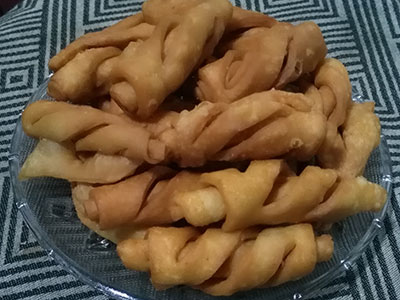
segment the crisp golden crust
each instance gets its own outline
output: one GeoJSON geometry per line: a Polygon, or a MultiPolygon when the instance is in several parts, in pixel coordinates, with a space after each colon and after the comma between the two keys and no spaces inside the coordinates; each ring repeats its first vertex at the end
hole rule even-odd
{"type": "Polygon", "coordinates": [[[335,152],[330,155],[325,153],[319,157],[322,167],[337,169],[341,176],[350,177],[358,176],[362,174],[365,166],[371,153],[380,143],[380,123],[378,118],[374,113],[374,102],[367,102],[365,103],[352,103],[347,112],[347,117],[337,138],[339,144],[344,146],[339,148],[339,155],[334,157],[335,152]]]}
{"type": "Polygon", "coordinates": [[[245,172],[241,172],[234,168],[202,174],[184,171],[177,173],[164,167],[156,167],[118,183],[93,188],[84,204],[88,217],[98,223],[103,230],[129,224],[139,224],[149,226],[172,223],[183,218],[193,226],[205,226],[223,220],[222,230],[230,232],[258,225],[273,225],[308,222],[332,223],[354,214],[364,211],[379,211],[386,201],[386,193],[383,188],[368,181],[363,177],[351,178],[339,178],[336,171],[308,165],[297,177],[282,160],[267,160],[265,161],[253,161],[245,172]]]}
{"type": "Polygon", "coordinates": [[[220,102],[230,103],[253,93],[275,88],[280,89],[299,78],[302,74],[312,72],[325,57],[327,50],[322,34],[318,26],[312,22],[306,22],[296,26],[279,22],[270,28],[266,27],[259,27],[253,28],[243,33],[236,38],[222,46],[223,57],[203,67],[198,71],[199,79],[196,93],[201,101],[220,102]]]}
{"type": "Polygon", "coordinates": [[[95,232],[99,235],[111,241],[116,244],[121,241],[131,238],[135,238],[137,239],[144,238],[147,228],[143,228],[138,226],[130,226],[114,228],[109,230],[102,230],[97,222],[91,220],[87,217],[84,206],[84,202],[86,201],[89,196],[89,192],[93,189],[90,185],[80,184],[71,184],[72,196],[72,200],[78,217],[82,223],[91,230],[95,232]]]}
{"type": "Polygon", "coordinates": [[[26,108],[22,115],[22,125],[26,134],[38,138],[45,138],[59,143],[68,142],[73,144],[75,151],[91,151],[109,155],[121,155],[131,159],[139,164],[144,161],[155,163],[164,160],[165,154],[165,148],[162,143],[152,139],[151,133],[142,127],[128,121],[124,117],[110,113],[85,105],[80,106],[67,103],[42,100],[33,103],[26,108]]]}
{"type": "Polygon", "coordinates": [[[187,284],[213,295],[230,295],[240,290],[247,290],[253,288],[278,285],[288,281],[295,280],[306,275],[312,271],[319,259],[329,259],[333,251],[333,243],[330,237],[326,235],[319,237],[314,236],[311,225],[305,224],[300,224],[291,226],[257,230],[247,230],[240,232],[227,233],[217,229],[208,229],[203,233],[191,227],[179,228],[168,228],[154,227],[149,229],[145,239],[128,239],[119,243],[117,249],[119,256],[126,267],[144,271],[150,271],[152,282],[159,288],[166,288],[180,284],[187,284]]]}
{"type": "Polygon", "coordinates": [[[112,98],[128,111],[142,118],[147,118],[155,111],[168,95],[177,89],[199,63],[211,54],[214,48],[222,36],[226,25],[232,15],[232,5],[226,0],[202,0],[199,4],[189,8],[183,15],[172,14],[165,17],[159,22],[150,38],[142,43],[125,48],[121,55],[119,56],[113,71],[113,76],[118,83],[111,87],[110,92],[112,98]],[[121,83],[128,83],[129,86],[121,86],[121,83]],[[127,92],[129,89],[129,97],[124,96],[127,92]]]}
{"type": "Polygon", "coordinates": [[[82,36],[74,41],[49,60],[49,68],[55,72],[56,72],[64,66],[70,61],[79,53],[91,48],[114,47],[121,49],[125,48],[131,41],[148,38],[155,27],[143,22],[143,13],[139,13],[128,17],[113,25],[99,32],[89,33],[82,36]]]}
{"type": "Polygon", "coordinates": [[[182,166],[196,166],[204,164],[208,160],[222,160],[226,161],[264,159],[287,155],[300,160],[308,160],[317,152],[326,135],[326,117],[320,112],[312,111],[303,94],[272,90],[253,94],[230,104],[203,102],[193,110],[181,112],[169,129],[163,131],[158,137],[171,150],[172,160],[176,161],[182,166]]]}
{"type": "Polygon", "coordinates": [[[85,156],[79,157],[76,153],[71,144],[67,143],[59,143],[44,139],[41,139],[33,151],[26,159],[20,171],[19,176],[21,180],[37,177],[51,177],[64,179],[69,181],[73,181],[89,183],[99,183],[103,184],[116,182],[133,174],[140,163],[119,155],[106,155],[98,153],[91,156],[85,156]]]}

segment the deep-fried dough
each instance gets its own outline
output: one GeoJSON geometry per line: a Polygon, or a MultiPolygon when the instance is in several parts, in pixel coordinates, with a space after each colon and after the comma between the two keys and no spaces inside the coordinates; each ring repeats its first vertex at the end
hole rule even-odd
{"type": "Polygon", "coordinates": [[[165,148],[162,142],[153,139],[149,131],[142,127],[127,121],[126,118],[84,105],[75,105],[63,102],[58,102],[42,100],[33,103],[26,108],[22,115],[22,125],[26,134],[37,138],[45,138],[57,142],[73,142],[75,146],[75,151],[93,151],[105,154],[112,155],[116,154],[125,156],[136,161],[146,161],[152,163],[160,162],[165,159],[165,148]]]}
{"type": "Polygon", "coordinates": [[[128,111],[143,118],[147,118],[154,112],[167,96],[178,88],[198,64],[211,53],[221,37],[227,23],[232,15],[232,5],[226,0],[203,0],[200,4],[191,8],[184,15],[169,15],[159,22],[150,38],[135,47],[127,47],[119,57],[113,72],[114,81],[119,81],[110,88],[111,97],[128,111]],[[121,86],[122,82],[126,86],[121,86]],[[123,87],[124,92],[120,91],[123,87]]]}
{"type": "Polygon", "coordinates": [[[150,271],[152,283],[158,288],[166,288],[181,284],[187,284],[213,295],[230,295],[240,290],[247,290],[253,288],[278,285],[289,281],[298,279],[312,272],[317,262],[327,260],[331,257],[333,250],[333,243],[330,235],[315,236],[310,224],[299,224],[290,226],[259,230],[246,230],[242,232],[227,233],[217,229],[208,229],[203,233],[191,227],[177,228],[168,228],[154,227],[149,229],[145,239],[128,239],[119,243],[117,247],[118,254],[126,267],[142,271],[150,271]]]}
{"type": "Polygon", "coordinates": [[[290,24],[279,22],[270,28],[253,28],[245,32],[222,48],[225,53],[223,57],[203,67],[198,71],[199,79],[196,93],[200,100],[215,102],[231,102],[256,92],[268,90],[274,87],[281,89],[288,83],[294,81],[303,74],[313,71],[326,55],[327,49],[321,32],[318,26],[312,22],[307,22],[294,26],[290,24]]]}
{"type": "Polygon", "coordinates": [[[269,160],[265,161],[253,161],[244,173],[232,168],[203,174],[183,171],[177,174],[162,167],[156,167],[115,184],[95,187],[90,192],[89,197],[84,204],[87,214],[90,219],[99,223],[101,229],[109,229],[124,225],[135,224],[150,226],[173,223],[183,218],[194,226],[203,226],[223,220],[222,229],[226,231],[232,231],[256,225],[274,225],[304,222],[314,222],[331,223],[362,211],[376,211],[382,208],[386,200],[386,191],[378,185],[368,182],[364,177],[350,178],[338,178],[337,171],[311,166],[306,167],[297,177],[282,160],[269,160]],[[168,173],[170,179],[162,178],[168,173]]]}
{"type": "Polygon", "coordinates": [[[33,151],[24,162],[19,174],[19,179],[26,179],[34,177],[52,177],[64,179],[77,182],[96,183],[113,183],[133,174],[141,162],[134,161],[122,156],[116,155],[106,155],[97,153],[92,156],[84,157],[78,157],[75,152],[72,145],[64,145],[48,140],[42,139],[37,145],[33,151]]]}

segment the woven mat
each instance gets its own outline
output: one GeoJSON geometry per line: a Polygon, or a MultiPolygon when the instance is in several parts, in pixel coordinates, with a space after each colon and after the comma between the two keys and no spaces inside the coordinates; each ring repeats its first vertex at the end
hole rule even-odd
{"type": "MultiPolygon", "coordinates": [[[[8,149],[15,123],[29,97],[49,73],[47,65],[49,58],[76,38],[87,32],[100,29],[139,10],[142,1],[126,0],[25,0],[0,19],[0,195],[0,299],[110,299],[90,287],[83,284],[49,259],[24,223],[13,202],[8,167],[8,149]]],[[[261,11],[283,21],[295,22],[305,20],[313,20],[320,26],[326,39],[330,56],[340,59],[348,69],[352,84],[359,93],[376,102],[376,110],[381,120],[383,132],[387,137],[392,159],[395,180],[393,196],[391,200],[392,210],[384,223],[385,235],[382,241],[375,240],[353,267],[334,282],[315,299],[400,299],[400,209],[399,205],[400,139],[400,97],[399,71],[400,67],[400,3],[396,0],[245,0],[231,2],[245,8],[261,11]]]]}

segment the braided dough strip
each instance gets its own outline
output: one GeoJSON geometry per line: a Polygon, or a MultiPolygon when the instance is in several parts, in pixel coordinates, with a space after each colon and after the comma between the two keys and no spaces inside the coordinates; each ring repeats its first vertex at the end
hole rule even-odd
{"type": "Polygon", "coordinates": [[[286,155],[302,160],[308,160],[317,152],[326,135],[326,117],[320,112],[312,111],[304,95],[273,90],[252,95],[230,104],[204,102],[192,110],[179,113],[167,112],[165,117],[158,118],[158,122],[143,124],[129,120],[126,116],[109,113],[87,106],[79,106],[61,102],[39,101],[29,105],[23,114],[22,121],[25,132],[33,137],[46,138],[57,142],[74,141],[76,151],[96,151],[106,154],[119,154],[135,160],[144,160],[150,163],[174,161],[183,166],[200,166],[209,160],[222,160],[229,161],[251,159],[266,159],[286,155]]]}
{"type": "Polygon", "coordinates": [[[288,83],[294,81],[302,74],[312,72],[325,57],[327,50],[322,34],[318,26],[312,22],[306,22],[296,26],[286,23],[278,23],[270,28],[253,28],[243,33],[237,38],[222,47],[225,56],[203,67],[198,71],[199,79],[196,94],[201,101],[222,102],[232,102],[253,93],[271,89],[275,87],[279,89],[283,87],[288,83]]]}
{"type": "Polygon", "coordinates": [[[175,285],[184,284],[200,289],[212,295],[230,295],[240,290],[247,290],[252,288],[278,285],[292,280],[296,280],[312,272],[317,262],[328,260],[331,256],[333,251],[333,243],[330,235],[315,236],[311,224],[300,224],[291,226],[265,229],[261,231],[255,230],[248,230],[240,232],[226,233],[219,229],[208,229],[203,233],[193,227],[175,228],[168,228],[154,227],[149,229],[145,239],[128,239],[119,243],[116,249],[122,261],[127,268],[143,271],[150,271],[152,283],[158,288],[167,288],[175,285]]]}
{"type": "Polygon", "coordinates": [[[232,15],[232,5],[226,0],[202,0],[200,4],[189,9],[182,15],[168,15],[159,22],[150,38],[143,42],[130,43],[118,58],[113,71],[113,77],[117,82],[110,89],[111,96],[116,101],[126,110],[143,118],[149,117],[158,107],[170,93],[174,91],[180,86],[190,73],[204,58],[209,56],[223,34],[226,25],[232,15]]]}
{"type": "Polygon", "coordinates": [[[124,240],[131,238],[138,238],[136,239],[144,238],[147,228],[136,226],[124,226],[107,230],[100,229],[99,224],[89,219],[85,213],[84,202],[88,199],[90,190],[92,189],[92,186],[84,184],[78,184],[72,183],[71,188],[72,200],[78,217],[82,223],[92,231],[116,244],[124,240]]]}
{"type": "Polygon", "coordinates": [[[172,153],[172,160],[177,162],[182,166],[199,166],[210,160],[218,160],[231,161],[249,159],[266,159],[284,155],[290,156],[300,160],[308,160],[315,155],[326,135],[326,117],[320,112],[312,111],[303,94],[299,93],[292,93],[274,90],[256,93],[229,104],[204,102],[190,111],[183,111],[170,122],[170,129],[165,129],[159,135],[159,139],[165,143],[172,153]]]}
{"type": "Polygon", "coordinates": [[[99,183],[103,184],[116,182],[133,174],[140,164],[125,157],[117,155],[106,155],[97,153],[92,156],[77,157],[72,145],[67,143],[61,144],[45,139],[41,139],[33,151],[26,159],[19,173],[19,180],[28,179],[34,177],[42,177],[44,176],[64,179],[72,181],[91,183],[99,183]]]}
{"type": "Polygon", "coordinates": [[[91,48],[114,47],[121,49],[123,49],[132,41],[143,39],[147,39],[151,34],[154,28],[152,25],[144,23],[143,13],[139,13],[128,17],[109,27],[108,27],[101,31],[88,33],[80,37],[71,43],[64,49],[51,58],[49,62],[49,68],[56,72],[64,66],[70,61],[79,53],[91,48]]]}
{"type": "Polygon", "coordinates": [[[234,169],[228,169],[202,174],[183,171],[176,174],[169,169],[169,180],[162,177],[165,173],[160,173],[160,167],[156,167],[118,183],[93,188],[84,204],[86,213],[90,219],[99,223],[100,228],[107,229],[130,224],[137,224],[149,226],[165,224],[170,224],[182,218],[194,226],[203,226],[223,220],[222,229],[229,232],[260,224],[267,225],[307,222],[331,223],[362,211],[379,211],[386,201],[386,191],[378,185],[369,182],[363,177],[340,179],[335,171],[312,166],[306,167],[298,177],[280,160],[267,160],[265,161],[253,161],[244,173],[234,169]]]}
{"type": "Polygon", "coordinates": [[[49,79],[48,90],[49,95],[58,100],[69,101],[76,103],[86,103],[98,97],[108,94],[111,84],[111,71],[114,66],[115,58],[120,55],[122,50],[131,42],[147,39],[153,32],[154,26],[144,23],[142,13],[131,16],[99,32],[88,33],[75,40],[51,59],[48,66],[56,73],[49,79]]]}
{"type": "Polygon", "coordinates": [[[145,161],[152,163],[156,163],[165,159],[165,148],[162,143],[156,140],[152,139],[150,132],[143,128],[127,121],[127,119],[117,115],[109,113],[84,105],[74,105],[69,103],[40,100],[29,105],[24,111],[22,115],[22,125],[26,134],[37,138],[45,138],[59,143],[66,142],[72,142],[76,151],[84,151],[99,152],[105,154],[112,155],[119,154],[139,163],[145,161]]]}

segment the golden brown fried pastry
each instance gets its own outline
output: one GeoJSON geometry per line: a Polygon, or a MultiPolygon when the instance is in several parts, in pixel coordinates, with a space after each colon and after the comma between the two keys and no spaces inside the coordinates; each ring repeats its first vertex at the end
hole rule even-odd
{"type": "Polygon", "coordinates": [[[55,73],[51,78],[48,85],[48,91],[49,95],[58,100],[63,101],[70,101],[76,103],[85,103],[99,96],[106,95],[111,85],[110,82],[100,80],[97,75],[99,67],[103,62],[110,61],[111,58],[120,55],[121,51],[117,48],[113,47],[104,47],[100,48],[92,48],[79,53],[64,66],[55,73]]]}
{"type": "Polygon", "coordinates": [[[64,66],[70,61],[79,53],[91,48],[114,47],[118,48],[122,50],[132,41],[147,39],[151,34],[154,28],[154,26],[144,23],[143,14],[139,13],[128,17],[113,25],[104,29],[104,30],[98,32],[88,33],[78,38],[50,59],[49,68],[55,72],[56,72],[64,66]]]}
{"type": "Polygon", "coordinates": [[[326,117],[320,112],[314,112],[302,93],[290,93],[282,91],[272,90],[253,94],[230,104],[204,102],[191,111],[182,111],[176,121],[171,123],[171,128],[163,131],[159,138],[170,150],[174,160],[182,166],[199,166],[210,160],[220,160],[229,161],[251,159],[266,159],[284,155],[287,155],[300,160],[308,160],[317,152],[326,134],[326,117]]]}
{"type": "Polygon", "coordinates": [[[317,103],[322,101],[322,109],[328,120],[326,137],[317,154],[318,159],[322,166],[330,166],[339,160],[343,159],[342,157],[345,152],[345,147],[338,128],[344,124],[349,107],[351,103],[351,86],[347,71],[343,64],[335,59],[327,58],[316,71],[313,83],[305,93],[309,95],[317,103]]]}
{"type": "Polygon", "coordinates": [[[48,94],[58,100],[69,101],[76,103],[87,103],[100,96],[107,95],[112,84],[111,77],[111,72],[114,66],[115,59],[130,42],[146,39],[153,33],[154,26],[144,23],[142,14],[140,13],[129,17],[114,25],[99,32],[85,34],[69,45],[50,60],[49,67],[55,71],[54,75],[50,79],[48,87],[48,94]]]}
{"type": "Polygon", "coordinates": [[[386,191],[378,185],[369,182],[363,177],[339,179],[336,171],[312,166],[306,167],[299,176],[295,175],[282,160],[268,160],[264,161],[253,161],[244,173],[232,168],[203,174],[185,171],[177,173],[163,167],[156,167],[115,184],[94,187],[90,192],[89,197],[84,204],[87,216],[92,220],[98,222],[101,229],[108,229],[131,224],[151,226],[172,223],[183,218],[193,226],[204,226],[216,222],[225,220],[221,227],[225,231],[234,231],[256,225],[274,225],[305,222],[316,222],[329,223],[338,221],[348,216],[364,211],[377,211],[382,208],[386,200],[386,191]]]}
{"type": "Polygon", "coordinates": [[[224,45],[222,49],[226,52],[223,57],[201,68],[198,73],[199,79],[196,94],[201,101],[221,102],[232,102],[253,93],[271,89],[275,87],[279,89],[299,78],[302,74],[312,72],[325,57],[327,50],[322,34],[318,26],[312,22],[307,22],[294,26],[290,24],[279,22],[270,28],[253,28],[243,33],[239,37],[224,45]]]}
{"type": "Polygon", "coordinates": [[[66,142],[72,142],[76,151],[83,151],[98,152],[109,155],[119,154],[140,163],[144,161],[155,163],[164,160],[165,156],[165,148],[162,142],[152,139],[149,131],[128,121],[124,118],[120,116],[102,111],[85,105],[75,105],[63,102],[59,102],[40,100],[29,105],[24,111],[22,115],[22,125],[26,134],[37,138],[45,138],[59,143],[66,142]]]}
{"type": "Polygon", "coordinates": [[[135,238],[137,239],[144,238],[147,228],[144,228],[136,226],[132,226],[120,227],[107,230],[101,230],[98,223],[89,219],[86,214],[83,204],[89,197],[89,193],[92,188],[90,185],[80,183],[80,184],[71,184],[72,195],[72,199],[78,217],[83,224],[90,229],[95,232],[99,235],[111,241],[116,244],[121,241],[131,238],[135,238]]]}
{"type": "Polygon", "coordinates": [[[345,178],[339,178],[336,184],[331,189],[331,194],[321,203],[307,214],[303,220],[306,222],[333,223],[345,218],[364,211],[372,211],[376,212],[382,209],[386,201],[387,193],[385,189],[379,185],[368,181],[363,176],[353,178],[349,177],[345,178]]]}
{"type": "Polygon", "coordinates": [[[324,156],[325,159],[320,159],[321,165],[326,168],[330,168],[338,170],[339,174],[346,177],[353,177],[361,175],[371,153],[380,143],[380,123],[378,118],[374,113],[374,102],[358,103],[352,102],[347,113],[347,117],[343,125],[339,136],[343,144],[342,153],[337,157],[324,156]]]}
{"type": "Polygon", "coordinates": [[[105,154],[120,154],[136,161],[146,161],[150,163],[174,161],[183,166],[201,166],[208,160],[222,160],[227,161],[253,159],[265,159],[285,155],[302,160],[308,160],[317,152],[325,136],[326,117],[320,112],[313,112],[302,94],[272,90],[270,91],[251,95],[229,105],[217,103],[203,103],[191,111],[182,111],[181,113],[167,112],[156,115],[145,124],[127,120],[126,116],[112,114],[87,106],[78,106],[62,102],[40,101],[29,106],[23,113],[23,128],[27,134],[35,137],[46,138],[57,142],[74,141],[76,151],[95,151],[105,154]]]}
{"type": "Polygon", "coordinates": [[[98,153],[87,157],[78,157],[73,149],[73,145],[61,144],[48,140],[42,139],[25,161],[19,174],[19,179],[28,179],[34,177],[52,177],[64,179],[71,181],[91,183],[113,183],[133,174],[139,165],[138,163],[122,156],[116,155],[106,155],[98,153]]]}
{"type": "Polygon", "coordinates": [[[98,223],[100,229],[110,229],[124,225],[139,224],[151,226],[157,224],[169,224],[181,218],[183,215],[174,216],[174,210],[175,204],[173,201],[177,193],[189,191],[205,186],[199,182],[200,174],[183,171],[178,173],[168,168],[160,166],[156,166],[147,171],[141,173],[115,184],[101,186],[92,188],[89,193],[89,196],[84,203],[85,213],[88,218],[98,223]]]}
{"type": "Polygon", "coordinates": [[[217,229],[207,229],[204,233],[192,227],[176,228],[168,228],[154,227],[149,229],[145,239],[128,239],[119,243],[116,249],[122,261],[127,268],[143,271],[150,271],[152,283],[159,289],[181,284],[189,285],[212,295],[230,295],[241,290],[246,290],[258,287],[275,286],[289,281],[296,280],[312,272],[317,262],[328,260],[331,256],[333,251],[333,243],[330,235],[315,236],[310,224],[300,224],[291,226],[265,229],[261,231],[255,230],[247,230],[240,232],[227,233],[217,229]]]}
{"type": "Polygon", "coordinates": [[[184,15],[168,15],[159,22],[150,38],[140,43],[131,43],[118,58],[113,70],[113,76],[115,83],[110,90],[111,97],[124,109],[143,118],[147,118],[154,112],[167,96],[179,87],[198,64],[211,54],[222,35],[226,25],[232,15],[232,7],[228,0],[204,0],[197,5],[189,9],[184,15]]]}

